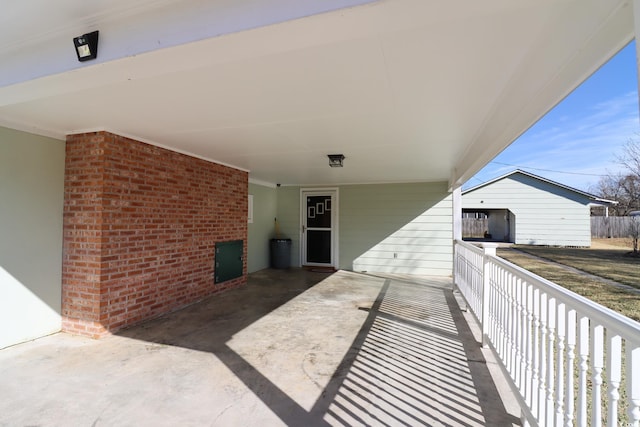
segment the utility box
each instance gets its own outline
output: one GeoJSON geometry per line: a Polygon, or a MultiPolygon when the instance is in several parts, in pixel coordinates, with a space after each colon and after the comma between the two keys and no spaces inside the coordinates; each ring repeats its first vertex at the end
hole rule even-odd
{"type": "Polygon", "coordinates": [[[234,240],[236,241],[218,242],[215,246],[214,282],[215,283],[220,283],[242,276],[243,272],[243,240],[234,240]]]}

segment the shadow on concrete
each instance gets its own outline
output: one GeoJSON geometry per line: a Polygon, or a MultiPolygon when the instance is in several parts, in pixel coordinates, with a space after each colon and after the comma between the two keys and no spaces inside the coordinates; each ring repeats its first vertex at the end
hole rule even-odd
{"type": "MultiPolygon", "coordinates": [[[[287,425],[321,426],[382,425],[436,425],[495,426],[519,424],[518,420],[507,413],[500,399],[481,352],[455,301],[451,290],[439,285],[417,284],[408,280],[383,278],[371,276],[369,280],[377,280],[379,291],[373,303],[356,307],[357,312],[366,314],[366,318],[345,354],[332,365],[334,369],[326,383],[315,383],[321,390],[312,406],[304,405],[283,388],[279,380],[267,375],[228,345],[236,334],[278,309],[324,280],[339,280],[340,274],[357,274],[340,272],[330,278],[328,274],[292,270],[286,271],[269,270],[250,275],[247,287],[229,291],[182,310],[117,334],[130,338],[213,353],[250,390],[287,425]]],[[[305,321],[294,317],[291,322],[305,321]]]]}

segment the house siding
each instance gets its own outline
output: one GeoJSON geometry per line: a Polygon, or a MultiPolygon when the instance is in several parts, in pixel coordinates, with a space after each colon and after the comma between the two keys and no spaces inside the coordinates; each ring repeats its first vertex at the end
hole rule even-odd
{"type": "Polygon", "coordinates": [[[292,240],[291,253],[291,266],[301,266],[300,253],[300,232],[301,228],[300,207],[300,187],[295,186],[277,187],[277,217],[279,228],[279,233],[278,238],[289,238],[292,240]]]}
{"type": "Polygon", "coordinates": [[[358,271],[427,275],[451,275],[453,226],[452,217],[452,199],[445,183],[411,183],[407,184],[362,185],[344,186],[340,188],[340,266],[358,271]]]}
{"type": "Polygon", "coordinates": [[[65,143],[62,141],[0,127],[0,326],[0,349],[5,347],[53,333],[61,329],[61,273],[65,143]]]}
{"type": "MultiPolygon", "coordinates": [[[[452,198],[445,183],[410,183],[404,184],[348,185],[338,186],[339,210],[338,216],[339,230],[339,268],[358,271],[393,273],[401,274],[450,275],[452,263],[452,241],[453,235],[452,198]]],[[[293,240],[292,265],[300,265],[300,187],[284,187],[278,189],[278,218],[283,235],[293,240]]]]}
{"type": "Polygon", "coordinates": [[[463,195],[463,208],[488,210],[495,209],[508,209],[515,218],[515,238],[511,237],[516,244],[553,245],[588,247],[591,243],[589,200],[588,198],[572,191],[525,175],[514,174],[463,195]]]}
{"type": "Polygon", "coordinates": [[[269,241],[274,235],[274,220],[277,216],[277,197],[276,188],[249,183],[249,194],[253,196],[253,222],[248,224],[248,271],[249,273],[261,270],[269,267],[269,241]]]}

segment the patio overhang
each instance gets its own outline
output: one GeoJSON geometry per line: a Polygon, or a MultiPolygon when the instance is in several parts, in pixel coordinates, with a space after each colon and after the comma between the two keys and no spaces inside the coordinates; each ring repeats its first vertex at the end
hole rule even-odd
{"type": "Polygon", "coordinates": [[[0,125],[63,139],[69,134],[90,130],[106,130],[250,171],[252,178],[263,182],[301,185],[427,181],[448,181],[452,189],[461,185],[623,47],[634,38],[633,6],[630,0],[580,0],[516,2],[502,0],[447,2],[416,0],[379,1],[349,0],[298,2],[289,0],[212,2],[157,0],[94,2],[36,0],[8,4],[0,18],[4,43],[0,43],[0,125]],[[78,63],[71,38],[93,30],[101,30],[97,60],[78,63]],[[344,153],[346,167],[334,170],[326,165],[327,153],[344,153]]]}

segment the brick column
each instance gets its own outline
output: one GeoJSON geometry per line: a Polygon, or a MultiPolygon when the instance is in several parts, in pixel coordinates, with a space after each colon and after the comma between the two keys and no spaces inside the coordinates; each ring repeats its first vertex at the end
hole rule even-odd
{"type": "Polygon", "coordinates": [[[247,209],[248,176],[246,172],[184,155],[106,132],[68,136],[65,187],[63,281],[63,331],[98,337],[192,303],[214,293],[246,283],[247,209]],[[214,249],[216,241],[244,240],[245,261],[243,276],[217,285],[213,284],[214,266],[214,249]]]}
{"type": "Polygon", "coordinates": [[[104,171],[104,135],[98,134],[83,136],[70,136],[66,144],[64,207],[62,315],[63,317],[62,330],[95,337],[105,334],[106,330],[100,323],[101,242],[102,238],[104,171]]]}

